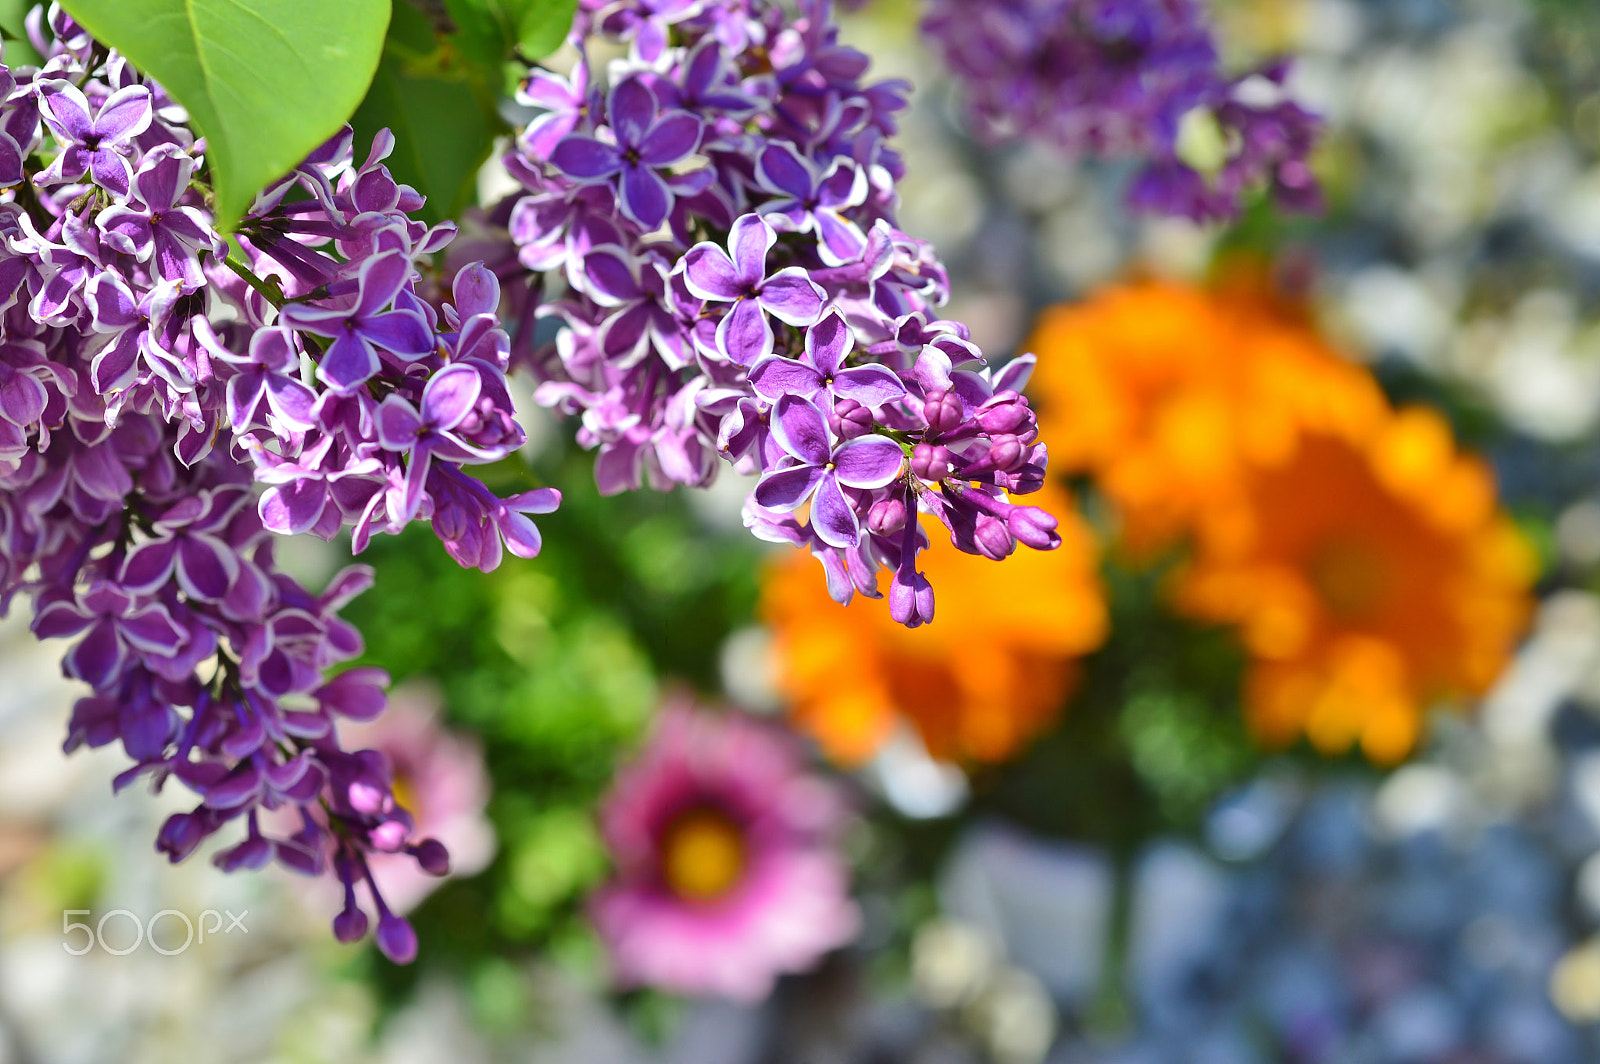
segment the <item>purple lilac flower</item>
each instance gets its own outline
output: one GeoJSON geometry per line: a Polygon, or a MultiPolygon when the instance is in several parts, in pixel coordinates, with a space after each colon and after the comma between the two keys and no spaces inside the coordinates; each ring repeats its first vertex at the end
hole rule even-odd
{"type": "Polygon", "coordinates": [[[1249,82],[1265,80],[1281,89],[1289,65],[1279,60],[1241,78],[1224,74],[1205,7],[1199,0],[930,0],[921,28],[960,82],[972,125],[979,136],[990,143],[1029,138],[1053,144],[1069,154],[1145,160],[1129,189],[1129,202],[1137,209],[1181,215],[1200,221],[1233,217],[1249,187],[1263,183],[1282,207],[1300,212],[1320,209],[1320,197],[1306,161],[1320,125],[1316,117],[1286,100],[1265,106],[1247,102],[1249,82]],[[1220,171],[1210,180],[1179,157],[1179,127],[1189,112],[1210,113],[1232,148],[1220,171]]]}
{"type": "MultiPolygon", "coordinates": [[[[908,87],[898,82],[866,83],[867,57],[840,43],[827,2],[805,0],[796,11],[770,0],[583,0],[570,38],[580,48],[580,64],[563,87],[536,73],[526,92],[548,102],[505,162],[526,190],[492,209],[528,271],[564,270],[568,289],[536,312],[556,326],[553,336],[523,327],[514,339],[515,357],[542,379],[534,398],[578,419],[578,443],[596,451],[596,481],[605,494],[641,487],[705,486],[717,472],[716,456],[759,479],[744,516],[753,535],[811,550],[837,600],[882,596],[880,574],[890,570],[890,612],[908,625],[932,620],[933,594],[915,564],[926,542],[910,513],[935,514],[960,548],[998,558],[1023,544],[1050,550],[1054,518],[1011,500],[1041,487],[1048,457],[1020,388],[1031,360],[1023,357],[999,372],[986,365],[963,325],[939,318],[949,279],[931,248],[897,229],[894,219],[902,163],[889,144],[908,87]],[[626,173],[625,150],[684,113],[695,117],[698,165],[640,162],[626,173]],[[607,70],[616,88],[605,110],[579,104],[575,87],[592,83],[585,46],[602,40],[631,45],[607,70]],[[662,182],[659,213],[628,206],[630,173],[637,184],[662,182]],[[571,128],[546,160],[529,145],[570,119],[571,128]]],[[[1162,26],[1130,25],[1114,32],[1172,37],[1162,26]]]]}
{"type": "Polygon", "coordinates": [[[238,251],[226,261],[209,212],[204,148],[162,91],[53,7],[29,18],[45,69],[0,67],[0,183],[16,177],[34,186],[27,205],[0,203],[0,588],[0,610],[27,594],[40,638],[72,638],[62,669],[90,688],[71,713],[65,748],[120,743],[133,764],[114,784],[181,785],[194,803],[162,825],[155,847],[176,862],[225,829],[240,835],[214,859],[227,872],[275,863],[304,874],[334,873],[345,903],[333,929],[346,942],[364,935],[375,912],[377,946],[398,962],[416,954],[416,934],[385,900],[367,860],[403,856],[431,875],[449,867],[443,845],[419,835],[380,753],[341,746],[339,719],[370,721],[383,711],[387,678],[373,670],[328,671],[361,654],[361,638],[338,611],[370,583],[370,572],[352,567],[319,592],[301,586],[275,564],[275,533],[352,531],[355,547],[425,517],[460,563],[492,570],[506,550],[527,558],[541,547],[531,515],[553,511],[560,495],[547,488],[499,499],[465,468],[499,459],[522,444],[505,380],[510,345],[495,316],[501,288],[483,266],[461,267],[449,294],[426,301],[420,276],[455,233],[411,217],[424,201],[382,166],[393,140],[384,133],[357,167],[346,130],[259,197],[237,231],[238,251]]]}

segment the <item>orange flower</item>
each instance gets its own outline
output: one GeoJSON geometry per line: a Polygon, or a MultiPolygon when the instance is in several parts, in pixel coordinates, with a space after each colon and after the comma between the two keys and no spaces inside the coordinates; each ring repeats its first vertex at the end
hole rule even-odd
{"type": "Polygon", "coordinates": [[[1339,753],[1357,742],[1373,761],[1395,762],[1413,750],[1430,703],[1482,693],[1503,667],[1529,615],[1534,565],[1528,546],[1496,506],[1492,477],[1482,461],[1458,453],[1448,424],[1434,410],[1391,408],[1366,370],[1341,358],[1304,325],[1262,299],[1159,284],[1137,284],[1112,290],[1081,306],[1050,311],[1042,321],[1031,348],[1041,356],[1035,386],[1054,470],[1091,474],[1116,507],[1129,546],[1140,551],[1188,536],[1192,555],[1173,581],[1176,605],[1197,619],[1237,625],[1253,660],[1244,691],[1249,722],[1262,741],[1283,746],[1303,734],[1322,752],[1339,753]]]}
{"type": "Polygon", "coordinates": [[[1059,517],[1062,547],[1048,553],[1021,549],[1005,561],[1010,577],[998,583],[992,561],[957,551],[937,522],[925,522],[932,544],[918,561],[938,593],[935,623],[911,630],[893,622],[884,602],[857,598],[844,609],[828,597],[811,558],[793,551],[768,571],[763,591],[762,612],[774,631],[781,686],[798,724],[817,738],[829,755],[847,764],[865,761],[892,735],[900,719],[914,723],[934,757],[993,762],[1007,758],[1055,719],[1074,679],[1074,659],[1099,645],[1106,631],[1106,611],[1098,583],[1094,542],[1064,494],[1047,491],[1027,499],[1059,517]]]}

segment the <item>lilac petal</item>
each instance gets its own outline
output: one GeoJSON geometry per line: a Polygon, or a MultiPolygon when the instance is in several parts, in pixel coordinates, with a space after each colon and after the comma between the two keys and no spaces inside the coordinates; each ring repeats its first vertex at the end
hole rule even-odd
{"type": "Polygon", "coordinates": [[[857,515],[843,494],[837,477],[832,472],[823,476],[817,488],[810,514],[810,523],[817,536],[829,545],[840,548],[847,548],[855,545],[859,536],[859,525],[857,515]]]}
{"type": "Polygon", "coordinates": [[[729,253],[733,263],[735,276],[742,290],[747,290],[761,284],[766,271],[766,257],[776,240],[776,234],[764,219],[754,214],[746,214],[737,219],[731,227],[728,244],[729,253]]]}
{"type": "Polygon", "coordinates": [[[266,390],[266,376],[258,372],[247,372],[229,379],[226,390],[226,400],[229,422],[237,432],[242,432],[250,426],[266,390]]]}
{"type": "Polygon", "coordinates": [[[31,627],[34,634],[39,640],[68,637],[77,634],[94,623],[95,618],[78,610],[72,602],[58,600],[47,605],[38,612],[31,627]]]}
{"type": "Polygon", "coordinates": [[[608,317],[599,330],[598,341],[607,359],[617,364],[618,368],[625,368],[635,363],[644,352],[644,345],[651,316],[648,304],[639,302],[608,317]]]}
{"type": "Polygon", "coordinates": [[[270,406],[277,419],[287,428],[303,431],[313,428],[316,424],[313,412],[317,399],[316,394],[298,380],[282,375],[272,375],[265,380],[270,406]]]}
{"type": "Polygon", "coordinates": [[[840,266],[860,260],[866,244],[866,238],[857,225],[834,210],[827,208],[821,208],[813,212],[812,216],[817,228],[820,256],[828,266],[840,266]]]}
{"type": "Polygon", "coordinates": [[[653,231],[665,221],[671,209],[672,194],[665,180],[651,169],[641,166],[631,166],[624,169],[621,185],[620,205],[624,214],[647,232],[653,231]]]}
{"type": "Polygon", "coordinates": [[[108,620],[101,620],[89,629],[88,634],[65,655],[64,665],[69,672],[98,690],[106,689],[118,678],[126,659],[126,649],[118,635],[114,624],[108,620]]]}
{"type": "Polygon", "coordinates": [[[53,79],[39,82],[41,115],[47,125],[64,140],[81,143],[93,135],[93,124],[88,101],[80,89],[66,81],[53,79]]]}
{"type": "Polygon", "coordinates": [[[300,534],[312,528],[322,514],[327,498],[326,484],[318,480],[303,479],[268,488],[263,494],[258,506],[258,512],[264,526],[274,533],[286,535],[300,534]]]}
{"type": "Polygon", "coordinates": [[[785,194],[801,201],[807,200],[813,192],[815,179],[812,171],[806,162],[790,144],[781,141],[769,144],[760,156],[757,168],[757,177],[763,186],[774,192],[785,194]]]}
{"type": "Polygon", "coordinates": [[[438,372],[425,388],[422,401],[422,416],[429,425],[437,429],[453,429],[471,412],[482,391],[482,380],[477,370],[466,364],[453,364],[438,372]]]}
{"type": "Polygon", "coordinates": [[[866,435],[848,442],[834,452],[832,458],[838,479],[844,485],[857,488],[876,488],[889,484],[899,475],[905,460],[904,452],[898,443],[884,436],[866,435]]]}
{"type": "Polygon", "coordinates": [[[1036,364],[1036,356],[1030,352],[1013,358],[999,371],[993,382],[993,388],[996,393],[1008,390],[1022,391],[1026,386],[1036,364]]]}
{"type": "Polygon", "coordinates": [[[346,331],[337,337],[322,357],[318,367],[318,376],[334,389],[343,392],[352,391],[377,373],[381,367],[376,351],[371,344],[358,334],[346,331]]]}
{"type": "MultiPolygon", "coordinates": [[[[412,450],[399,503],[398,514],[391,509],[392,515],[402,522],[409,522],[415,518],[420,509],[428,474],[431,468],[432,448],[423,443],[412,450]]],[[[392,494],[390,506],[394,505],[392,494]]]]}
{"type": "Polygon", "coordinates": [[[617,136],[619,145],[626,149],[640,146],[659,110],[659,103],[654,93],[638,77],[628,77],[615,86],[609,96],[607,117],[617,136]]]}
{"type": "Polygon", "coordinates": [[[826,303],[826,293],[810,279],[802,267],[790,267],[779,271],[762,284],[759,298],[763,308],[777,318],[795,326],[808,326],[817,322],[826,303]]]}
{"type": "Polygon", "coordinates": [[[0,415],[17,426],[26,428],[38,420],[45,410],[49,393],[42,383],[34,377],[24,373],[14,373],[10,378],[0,382],[0,415]]]}
{"type": "Polygon", "coordinates": [[[622,156],[616,148],[589,136],[578,134],[569,134],[556,144],[549,157],[550,163],[568,177],[581,181],[593,181],[603,179],[617,173],[623,166],[622,156]]]}
{"type": "Polygon", "coordinates": [[[745,293],[747,286],[741,281],[734,263],[723,249],[709,242],[702,242],[690,248],[684,255],[684,280],[691,293],[701,299],[728,302],[740,299],[745,293]]]}
{"type": "Polygon", "coordinates": [[[516,557],[525,558],[537,557],[542,548],[542,536],[535,523],[523,514],[508,510],[503,513],[496,514],[494,519],[497,528],[504,541],[506,549],[516,557]]]}
{"type": "Polygon", "coordinates": [[[177,574],[180,585],[189,596],[206,601],[218,601],[224,598],[238,576],[238,559],[230,547],[215,537],[203,534],[191,534],[181,537],[177,553],[177,574]]]}
{"type": "Polygon", "coordinates": [[[365,319],[390,306],[411,276],[412,268],[411,262],[403,252],[397,250],[382,253],[362,264],[359,276],[359,299],[350,316],[365,319]]]}
{"type": "Polygon", "coordinates": [[[643,293],[634,275],[629,258],[623,249],[607,245],[591,249],[582,261],[581,268],[586,284],[584,292],[602,306],[615,306],[639,297],[643,293]]]}
{"type": "Polygon", "coordinates": [[[409,311],[394,310],[366,318],[361,322],[359,331],[370,342],[401,357],[414,358],[429,354],[435,349],[434,337],[423,318],[409,311]]]}
{"type": "Polygon", "coordinates": [[[761,360],[752,367],[748,376],[749,384],[755,392],[769,401],[774,401],[786,394],[793,394],[811,398],[824,387],[822,377],[811,367],[803,363],[780,356],[775,355],[761,360]]]}
{"type": "Polygon", "coordinates": [[[174,205],[187,189],[195,161],[174,146],[161,146],[147,154],[135,179],[135,184],[140,200],[154,210],[166,211],[174,205]]]}
{"type": "Polygon", "coordinates": [[[148,213],[127,206],[115,205],[101,211],[96,220],[96,226],[101,229],[107,243],[120,252],[142,259],[148,256],[153,242],[153,234],[148,213]]]}
{"type": "Polygon", "coordinates": [[[89,170],[97,184],[113,193],[120,198],[128,196],[132,181],[132,169],[127,159],[107,147],[91,154],[89,170]]]}
{"type": "Polygon", "coordinates": [[[423,419],[412,404],[399,395],[391,394],[385,398],[378,411],[378,434],[381,445],[388,450],[402,452],[410,450],[416,443],[423,429],[423,419]]]}
{"type": "Polygon", "coordinates": [[[773,352],[775,338],[771,326],[756,299],[745,298],[738,301],[718,325],[716,333],[717,346],[726,357],[737,365],[750,365],[773,352]]]}
{"type": "Polygon", "coordinates": [[[141,85],[132,85],[119,90],[107,98],[94,122],[94,132],[103,146],[123,143],[137,136],[150,126],[153,116],[151,94],[148,88],[141,85]]]}
{"type": "Polygon", "coordinates": [[[753,496],[757,504],[768,509],[785,512],[794,510],[810,496],[823,476],[823,468],[815,465],[802,465],[769,472],[754,487],[753,496]]]}
{"type": "Polygon", "coordinates": [[[120,620],[119,625],[123,636],[132,645],[143,651],[166,654],[175,654],[185,641],[186,632],[172,617],[165,607],[160,605],[152,605],[140,609],[120,620]]]}
{"type": "Polygon", "coordinates": [[[478,314],[498,314],[500,299],[500,286],[497,277],[480,260],[460,268],[453,281],[452,288],[453,304],[460,319],[464,321],[478,314]]]}
{"type": "Polygon", "coordinates": [[[639,159],[647,166],[657,168],[672,166],[691,155],[699,145],[702,131],[701,119],[682,111],[664,115],[651,127],[638,147],[639,159]]]}
{"type": "Polygon", "coordinates": [[[118,580],[126,590],[135,593],[150,593],[164,585],[172,575],[177,553],[177,542],[172,539],[164,539],[143,544],[133,549],[124,561],[118,580]]]}
{"type": "Polygon", "coordinates": [[[831,311],[807,330],[804,347],[807,358],[823,377],[833,377],[837,372],[854,345],[853,336],[843,317],[836,311],[831,311]]]}
{"type": "Polygon", "coordinates": [[[790,394],[782,396],[775,402],[770,421],[771,431],[784,450],[804,462],[819,466],[826,465],[831,459],[831,448],[825,419],[816,405],[806,398],[790,394]]]}
{"type": "Polygon", "coordinates": [[[121,391],[135,382],[141,344],[139,333],[129,330],[118,336],[95,356],[90,365],[90,377],[96,391],[102,394],[111,394],[121,391]]]}
{"type": "Polygon", "coordinates": [[[876,408],[904,397],[906,389],[899,376],[884,366],[876,365],[867,365],[840,370],[834,378],[833,391],[838,396],[855,400],[864,406],[876,408]]]}
{"type": "Polygon", "coordinates": [[[94,325],[97,330],[109,332],[128,328],[141,320],[137,300],[124,282],[113,272],[96,273],[85,289],[88,304],[93,316],[94,325]]]}

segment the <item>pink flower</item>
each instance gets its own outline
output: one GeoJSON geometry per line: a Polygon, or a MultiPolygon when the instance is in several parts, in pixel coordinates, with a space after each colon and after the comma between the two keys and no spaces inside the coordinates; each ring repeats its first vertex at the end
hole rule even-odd
{"type": "Polygon", "coordinates": [[[807,772],[793,740],[778,731],[734,714],[713,714],[680,702],[665,707],[650,743],[636,762],[620,771],[601,810],[601,830],[617,865],[616,876],[591,898],[591,918],[609,948],[615,977],[620,984],[755,1001],[769,993],[778,975],[811,969],[827,952],[850,941],[859,930],[860,914],[849,896],[849,871],[832,842],[846,809],[835,786],[807,772]]]}

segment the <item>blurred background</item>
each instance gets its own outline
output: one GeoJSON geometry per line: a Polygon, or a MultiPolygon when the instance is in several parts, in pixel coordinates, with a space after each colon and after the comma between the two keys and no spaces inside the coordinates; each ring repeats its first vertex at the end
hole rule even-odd
{"type": "MultiPolygon", "coordinates": [[[[0,633],[0,1063],[129,1061],[1039,1064],[1572,1064],[1600,1059],[1600,132],[1600,15],[1583,0],[1214,0],[1228,66],[1293,54],[1289,93],[1326,121],[1314,161],[1328,210],[1303,219],[1255,202],[1230,226],[1133,215],[1122,202],[1132,164],[1080,162],[1042,144],[984,145],[967,135],[958,91],[918,36],[914,4],[876,0],[845,17],[845,40],[917,87],[897,143],[907,159],[901,227],[936,244],[952,269],[952,317],[991,355],[1038,354],[1030,392],[1053,456],[1047,503],[1063,520],[1061,550],[1011,559],[1003,582],[982,558],[930,550],[939,619],[915,632],[893,626],[881,601],[834,606],[808,556],[755,543],[741,524],[745,486],[726,474],[711,491],[600,498],[568,428],[534,410],[525,455],[499,472],[561,487],[541,558],[464,573],[424,529],[369,548],[378,584],[345,612],[398,684],[395,709],[360,737],[393,759],[406,803],[455,856],[448,880],[383,879],[419,929],[421,958],[405,969],[326,933],[338,900],[284,873],[226,877],[201,859],[170,867],[148,845],[175,796],[110,795],[117,754],[59,751],[74,690],[15,613],[0,633]],[[87,952],[65,921],[99,926],[87,952]]],[[[315,585],[346,561],[347,547],[293,544],[295,574],[315,585]]]]}

